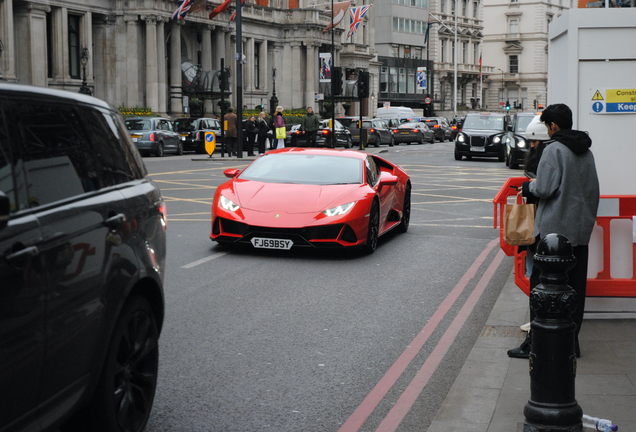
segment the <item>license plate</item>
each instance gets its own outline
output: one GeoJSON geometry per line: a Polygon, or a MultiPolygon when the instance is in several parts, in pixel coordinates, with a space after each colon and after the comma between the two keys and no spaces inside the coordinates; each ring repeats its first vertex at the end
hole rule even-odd
{"type": "Polygon", "coordinates": [[[401,132],[401,134],[409,134],[409,132],[401,132]]]}
{"type": "Polygon", "coordinates": [[[471,147],[471,151],[478,152],[485,152],[485,147],[471,147]]]}
{"type": "Polygon", "coordinates": [[[293,245],[293,241],[285,239],[279,239],[257,238],[256,237],[251,239],[251,242],[255,248],[275,249],[284,250],[289,250],[293,245]]]}
{"type": "Polygon", "coordinates": [[[132,137],[132,141],[135,142],[139,141],[138,140],[138,138],[134,137],[132,137]]]}
{"type": "Polygon", "coordinates": [[[184,133],[182,133],[181,135],[182,137],[186,137],[190,134],[184,133]]]}

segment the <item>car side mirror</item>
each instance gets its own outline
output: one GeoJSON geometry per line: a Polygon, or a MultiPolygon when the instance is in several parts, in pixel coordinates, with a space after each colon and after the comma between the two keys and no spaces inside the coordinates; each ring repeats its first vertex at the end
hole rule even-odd
{"type": "Polygon", "coordinates": [[[397,184],[398,180],[397,176],[387,173],[382,173],[380,179],[380,186],[393,186],[397,184]]]}
{"type": "Polygon", "coordinates": [[[7,226],[9,220],[10,210],[10,201],[8,197],[0,190],[0,230],[7,226]]]}
{"type": "Polygon", "coordinates": [[[224,175],[229,178],[233,178],[237,176],[240,172],[240,170],[235,168],[231,168],[224,171],[224,175]]]}

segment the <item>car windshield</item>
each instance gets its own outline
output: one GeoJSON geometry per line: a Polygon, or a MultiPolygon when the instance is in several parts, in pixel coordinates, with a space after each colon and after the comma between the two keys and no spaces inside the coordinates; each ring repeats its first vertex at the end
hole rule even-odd
{"type": "Polygon", "coordinates": [[[362,184],[362,176],[363,160],[349,157],[303,154],[273,154],[261,157],[252,163],[239,177],[240,179],[271,183],[325,185],[348,184],[362,184]]]}
{"type": "Polygon", "coordinates": [[[150,130],[151,128],[151,122],[150,120],[142,119],[132,119],[124,121],[128,130],[142,131],[143,130],[150,130]]]}
{"type": "Polygon", "coordinates": [[[175,125],[175,129],[178,131],[192,131],[196,130],[196,120],[194,119],[184,119],[180,120],[176,120],[174,123],[175,125]]]}
{"type": "Polygon", "coordinates": [[[400,129],[419,128],[419,123],[411,122],[409,123],[404,123],[399,126],[400,129]]]}
{"type": "Polygon", "coordinates": [[[495,130],[503,130],[504,124],[504,120],[503,116],[487,115],[476,115],[474,116],[467,116],[462,128],[463,129],[472,129],[495,130]]]}
{"type": "Polygon", "coordinates": [[[367,129],[372,127],[372,122],[370,121],[363,121],[362,124],[363,129],[367,129]]]}
{"type": "Polygon", "coordinates": [[[525,132],[528,126],[532,120],[533,120],[534,116],[519,116],[517,119],[516,132],[525,132]]]}

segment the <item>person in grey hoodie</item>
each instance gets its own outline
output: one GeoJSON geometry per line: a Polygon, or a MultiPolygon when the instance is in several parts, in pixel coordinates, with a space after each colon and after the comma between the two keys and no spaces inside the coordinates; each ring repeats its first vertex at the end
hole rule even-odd
{"type": "MultiPolygon", "coordinates": [[[[550,233],[562,234],[572,243],[576,264],[568,273],[568,283],[576,292],[576,309],[571,317],[576,325],[575,336],[575,353],[580,358],[580,349],[578,337],[582,322],[585,304],[588,260],[588,246],[596,220],[600,191],[594,157],[590,149],[592,142],[587,133],[572,129],[572,112],[566,104],[554,104],[547,107],[543,112],[540,119],[546,126],[553,142],[546,146],[540,159],[535,179],[523,183],[522,190],[524,196],[532,195],[540,199],[535,218],[534,233],[537,242],[550,233]]],[[[531,346],[531,333],[519,347],[508,351],[509,357],[528,358],[531,346]]],[[[530,278],[531,289],[539,284],[540,271],[535,265],[530,278]]],[[[531,320],[535,313],[531,310],[531,320]]]]}

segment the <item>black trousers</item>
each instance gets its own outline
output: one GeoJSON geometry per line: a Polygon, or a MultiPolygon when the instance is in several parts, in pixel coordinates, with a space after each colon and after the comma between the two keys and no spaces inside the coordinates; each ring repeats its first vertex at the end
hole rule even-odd
{"type": "Polygon", "coordinates": [[[248,155],[252,156],[254,151],[254,147],[256,140],[256,134],[248,134],[247,139],[247,149],[248,155]]]}
{"type": "Polygon", "coordinates": [[[237,152],[237,148],[236,143],[237,138],[235,137],[231,137],[225,136],[226,144],[227,142],[226,149],[227,153],[230,155],[237,152]]]}
{"type": "Polygon", "coordinates": [[[317,131],[306,131],[305,134],[305,142],[306,140],[305,146],[308,147],[315,147],[317,146],[316,141],[317,131]]]}
{"type": "Polygon", "coordinates": [[[258,150],[259,154],[264,154],[265,152],[265,142],[267,138],[267,135],[265,134],[258,136],[258,150]]]}
{"type": "MultiPolygon", "coordinates": [[[[576,308],[571,317],[576,326],[575,335],[575,352],[580,354],[580,349],[578,337],[583,319],[585,304],[588,265],[589,249],[589,245],[573,246],[573,253],[576,259],[576,265],[567,273],[568,277],[568,284],[577,294],[575,303],[576,308]]],[[[530,278],[530,286],[531,290],[535,287],[540,284],[540,276],[541,272],[535,262],[530,278]]],[[[531,308],[531,320],[534,320],[536,316],[535,312],[531,308]]],[[[530,332],[527,339],[522,345],[531,342],[530,332]]]]}

